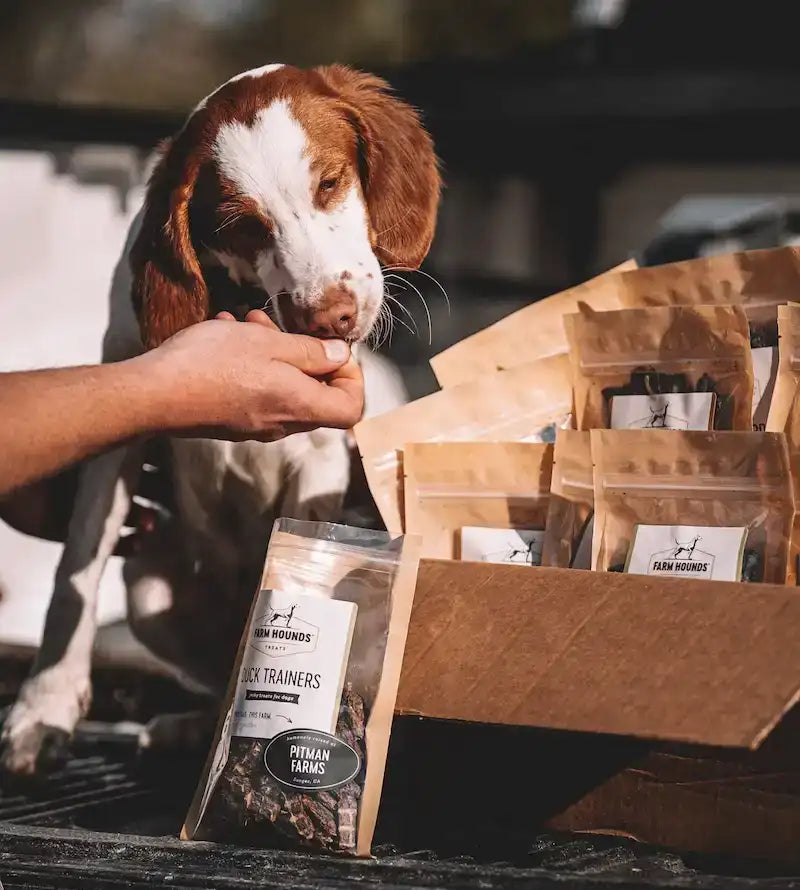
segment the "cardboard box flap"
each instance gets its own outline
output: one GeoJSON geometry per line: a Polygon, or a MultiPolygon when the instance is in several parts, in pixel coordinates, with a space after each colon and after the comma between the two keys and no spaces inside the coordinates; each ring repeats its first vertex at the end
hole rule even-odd
{"type": "Polygon", "coordinates": [[[632,575],[431,560],[422,560],[396,710],[439,718],[595,732],[731,747],[756,748],[800,695],[800,591],[789,587],[651,578],[632,575]]]}

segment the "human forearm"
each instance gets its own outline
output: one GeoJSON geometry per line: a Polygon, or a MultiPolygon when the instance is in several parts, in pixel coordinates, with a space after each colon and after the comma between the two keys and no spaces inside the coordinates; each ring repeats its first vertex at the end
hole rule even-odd
{"type": "Polygon", "coordinates": [[[0,374],[0,494],[41,478],[106,448],[169,425],[170,413],[153,375],[142,372],[137,359],[119,364],[0,374]]]}
{"type": "Polygon", "coordinates": [[[218,320],[205,322],[179,333],[158,348],[127,361],[109,365],[4,374],[0,374],[0,496],[98,452],[131,439],[156,433],[202,435],[236,440],[245,438],[271,441],[281,436],[322,426],[346,429],[359,420],[363,407],[363,380],[346,344],[280,333],[262,312],[250,312],[247,324],[218,320]]]}

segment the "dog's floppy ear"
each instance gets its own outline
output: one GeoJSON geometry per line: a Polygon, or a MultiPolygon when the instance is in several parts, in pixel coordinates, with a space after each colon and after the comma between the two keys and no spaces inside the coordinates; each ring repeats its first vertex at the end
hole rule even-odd
{"type": "Polygon", "coordinates": [[[382,264],[417,269],[428,251],[434,234],[441,186],[440,176],[431,138],[423,127],[415,110],[392,95],[388,83],[378,78],[338,64],[316,69],[328,85],[342,100],[350,113],[359,136],[363,183],[370,219],[374,251],[382,264]]]}
{"type": "Polygon", "coordinates": [[[133,280],[132,295],[145,348],[153,348],[183,328],[207,318],[209,309],[209,296],[189,233],[189,205],[199,172],[199,161],[187,146],[192,142],[185,129],[176,139],[167,144],[149,182],[141,228],[131,249],[130,261],[133,280]]]}

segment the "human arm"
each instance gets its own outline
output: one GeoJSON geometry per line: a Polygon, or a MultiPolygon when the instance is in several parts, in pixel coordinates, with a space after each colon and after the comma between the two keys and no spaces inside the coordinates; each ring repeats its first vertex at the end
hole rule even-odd
{"type": "Polygon", "coordinates": [[[345,344],[281,333],[268,323],[262,313],[252,313],[245,325],[224,319],[205,322],[181,332],[154,350],[127,361],[106,365],[0,374],[0,495],[13,490],[107,448],[139,436],[159,433],[201,435],[220,438],[273,440],[292,433],[321,426],[348,428],[359,419],[363,405],[363,382],[345,344]],[[329,358],[325,350],[339,348],[339,357],[329,358]]]}

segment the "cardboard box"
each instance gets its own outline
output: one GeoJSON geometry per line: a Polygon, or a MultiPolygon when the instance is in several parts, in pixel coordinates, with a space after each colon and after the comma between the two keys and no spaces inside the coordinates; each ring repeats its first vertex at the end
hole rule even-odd
{"type": "MultiPolygon", "coordinates": [[[[474,812],[476,786],[491,788],[487,803],[500,826],[505,812],[516,810],[509,831],[522,819],[529,834],[542,825],[574,831],[612,832],[679,849],[800,862],[800,709],[788,714],[800,695],[800,591],[789,587],[649,578],[622,574],[428,560],[421,563],[397,706],[400,714],[483,725],[467,727],[448,722],[437,742],[425,741],[432,780],[416,782],[415,812],[441,811],[443,795],[451,814],[474,812]]],[[[418,721],[417,734],[431,721],[418,721]]]]}

